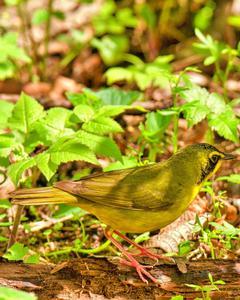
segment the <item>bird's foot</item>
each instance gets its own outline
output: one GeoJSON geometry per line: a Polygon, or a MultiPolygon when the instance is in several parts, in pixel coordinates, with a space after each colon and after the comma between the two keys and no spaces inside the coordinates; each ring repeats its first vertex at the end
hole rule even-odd
{"type": "Polygon", "coordinates": [[[136,272],[137,272],[140,278],[143,282],[148,284],[148,280],[144,277],[146,277],[152,281],[157,284],[159,281],[149,273],[146,269],[151,269],[154,267],[152,266],[144,266],[142,265],[136,260],[132,257],[131,262],[130,260],[122,259],[121,258],[120,263],[126,265],[130,267],[135,268],[136,272]]]}
{"type": "Polygon", "coordinates": [[[158,260],[161,260],[168,263],[174,263],[174,261],[172,258],[161,254],[153,253],[146,248],[140,245],[133,241],[117,230],[114,230],[115,235],[116,234],[126,241],[131,245],[138,249],[141,252],[139,253],[131,253],[131,255],[136,256],[141,256],[148,257],[157,261],[156,262],[157,264],[158,260]]]}

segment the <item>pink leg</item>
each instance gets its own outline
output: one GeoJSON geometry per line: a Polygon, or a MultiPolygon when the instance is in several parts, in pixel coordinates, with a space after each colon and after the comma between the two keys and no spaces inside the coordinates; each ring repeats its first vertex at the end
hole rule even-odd
{"type": "Polygon", "coordinates": [[[120,251],[127,259],[128,260],[122,259],[121,262],[126,265],[135,268],[139,276],[143,282],[148,283],[147,279],[145,279],[143,275],[144,275],[154,282],[155,283],[159,283],[157,279],[152,276],[146,269],[150,267],[148,266],[144,266],[139,263],[129,252],[125,250],[121,244],[115,239],[114,239],[112,235],[113,231],[110,234],[110,229],[108,226],[105,230],[105,235],[120,251]]]}
{"type": "Polygon", "coordinates": [[[135,254],[137,257],[137,255],[144,256],[154,259],[159,260],[157,259],[161,259],[168,262],[173,262],[173,261],[170,257],[164,256],[166,255],[155,254],[151,252],[146,248],[138,244],[133,241],[117,230],[112,231],[130,244],[134,246],[138,249],[140,250],[140,254],[135,254]]]}

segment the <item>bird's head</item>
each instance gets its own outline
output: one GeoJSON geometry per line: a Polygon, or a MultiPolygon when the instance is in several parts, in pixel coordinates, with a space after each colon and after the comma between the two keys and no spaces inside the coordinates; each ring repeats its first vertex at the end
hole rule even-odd
{"type": "Polygon", "coordinates": [[[201,144],[196,144],[190,145],[183,149],[178,152],[182,154],[186,157],[186,160],[188,157],[189,162],[191,161],[193,165],[197,166],[199,170],[199,179],[198,184],[202,183],[204,181],[209,179],[219,168],[220,167],[223,160],[230,160],[235,158],[235,156],[231,154],[225,153],[218,150],[218,149],[211,145],[206,143],[199,143],[201,144]]]}

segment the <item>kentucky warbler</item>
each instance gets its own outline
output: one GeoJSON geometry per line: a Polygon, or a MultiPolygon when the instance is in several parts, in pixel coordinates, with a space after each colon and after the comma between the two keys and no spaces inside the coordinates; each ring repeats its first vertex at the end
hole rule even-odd
{"type": "Polygon", "coordinates": [[[53,187],[22,189],[15,191],[11,196],[14,204],[27,205],[57,204],[62,203],[78,206],[93,214],[108,226],[105,232],[107,238],[111,240],[114,244],[122,253],[126,257],[125,264],[129,265],[134,267],[142,280],[146,282],[144,275],[155,282],[158,281],[129,253],[122,246],[112,235],[114,233],[120,236],[129,243],[133,244],[140,250],[142,255],[153,257],[159,257],[141,246],[136,244],[118,231],[118,230],[131,233],[139,233],[159,229],[169,224],[179,217],[187,208],[199,191],[204,181],[211,177],[219,168],[223,160],[234,159],[233,155],[221,152],[211,145],[204,143],[191,145],[179,151],[166,161],[149,165],[88,176],[83,178],[79,181],[64,181],[55,183],[53,187]]]}

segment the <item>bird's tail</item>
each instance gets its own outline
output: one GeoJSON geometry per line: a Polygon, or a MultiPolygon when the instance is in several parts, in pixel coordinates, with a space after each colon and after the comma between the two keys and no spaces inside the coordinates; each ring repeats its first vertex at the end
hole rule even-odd
{"type": "Polygon", "coordinates": [[[12,198],[12,203],[14,204],[25,205],[34,205],[55,204],[59,204],[63,203],[68,204],[73,204],[78,202],[77,196],[75,196],[69,193],[53,187],[45,187],[43,188],[21,189],[11,193],[10,197],[12,198]]]}

